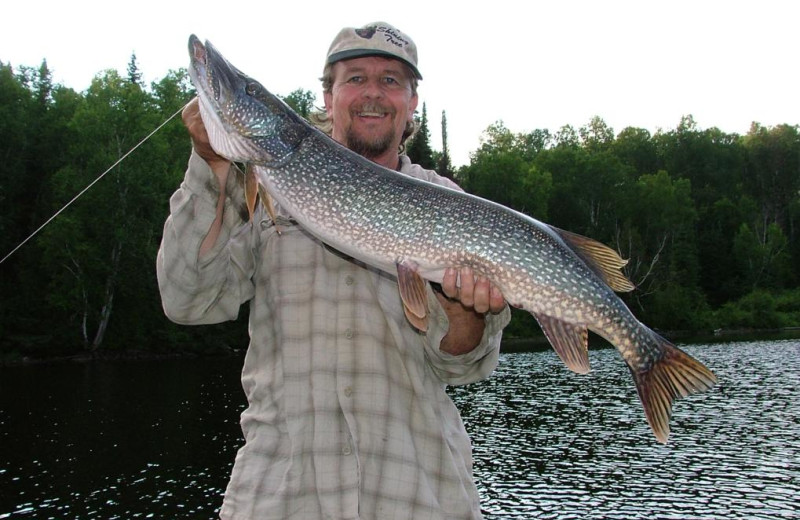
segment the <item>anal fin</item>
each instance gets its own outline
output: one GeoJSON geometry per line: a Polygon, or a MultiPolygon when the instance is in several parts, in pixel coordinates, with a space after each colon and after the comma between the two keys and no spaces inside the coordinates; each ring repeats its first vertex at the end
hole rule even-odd
{"type": "Polygon", "coordinates": [[[534,315],[555,351],[569,369],[580,374],[587,374],[590,370],[590,365],[588,357],[588,328],[584,325],[574,325],[559,319],[541,314],[534,315]]]}

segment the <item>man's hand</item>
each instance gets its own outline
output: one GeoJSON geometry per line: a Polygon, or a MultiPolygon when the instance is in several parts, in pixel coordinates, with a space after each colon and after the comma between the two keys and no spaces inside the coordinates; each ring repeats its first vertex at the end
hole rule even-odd
{"type": "Polygon", "coordinates": [[[195,152],[208,163],[212,170],[218,178],[220,185],[220,191],[223,192],[227,181],[227,176],[230,168],[231,162],[225,158],[217,154],[211,146],[209,137],[201,116],[199,108],[199,99],[195,98],[186,106],[182,112],[182,120],[190,135],[195,152]]]}
{"type": "Polygon", "coordinates": [[[485,327],[484,312],[499,313],[505,308],[506,302],[500,290],[483,277],[476,278],[471,268],[465,267],[460,270],[452,269],[447,269],[442,280],[442,290],[444,294],[436,293],[438,299],[448,317],[450,324],[448,332],[442,340],[440,347],[444,351],[454,355],[464,354],[473,350],[480,342],[485,327]]]}
{"type": "Polygon", "coordinates": [[[459,300],[464,307],[471,308],[478,313],[490,312],[495,313],[502,311],[506,304],[504,297],[498,288],[490,283],[488,279],[481,277],[475,277],[471,268],[465,267],[459,271],[452,268],[446,270],[441,285],[444,293],[448,298],[459,300]]]}
{"type": "Polygon", "coordinates": [[[203,256],[213,248],[219,236],[222,225],[225,204],[227,179],[231,166],[231,162],[216,153],[211,146],[209,137],[201,116],[199,108],[199,99],[195,98],[182,110],[182,120],[190,135],[195,152],[206,161],[214,174],[218,178],[219,192],[215,218],[199,249],[199,257],[203,256]]]}

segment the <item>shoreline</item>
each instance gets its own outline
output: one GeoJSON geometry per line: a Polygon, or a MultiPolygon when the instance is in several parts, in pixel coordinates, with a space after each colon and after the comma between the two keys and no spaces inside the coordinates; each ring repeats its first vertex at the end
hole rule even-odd
{"type": "MultiPolygon", "coordinates": [[[[6,359],[0,359],[0,367],[26,366],[31,365],[69,363],[85,363],[111,361],[142,361],[166,359],[194,359],[224,357],[244,357],[247,348],[237,349],[225,348],[221,347],[210,352],[201,352],[184,350],[167,352],[150,351],[141,349],[113,351],[82,352],[38,358],[28,357],[14,357],[10,356],[6,359]]],[[[776,329],[719,329],[712,331],[656,331],[677,345],[694,344],[705,344],[763,340],[800,339],[800,327],[788,327],[776,329]]],[[[501,345],[501,353],[512,353],[549,350],[551,346],[545,337],[542,335],[528,338],[512,338],[504,339],[501,345]]],[[[590,348],[613,348],[608,343],[597,335],[590,334],[590,348]]]]}

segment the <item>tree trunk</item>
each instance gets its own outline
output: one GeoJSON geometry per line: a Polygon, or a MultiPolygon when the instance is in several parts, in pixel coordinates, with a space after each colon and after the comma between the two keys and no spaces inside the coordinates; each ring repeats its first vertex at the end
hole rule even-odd
{"type": "Polygon", "coordinates": [[[90,349],[92,352],[96,352],[102,344],[112,312],[117,278],[118,274],[122,248],[122,243],[118,240],[112,252],[112,256],[111,271],[106,281],[104,300],[99,319],[98,327],[90,349]]]}

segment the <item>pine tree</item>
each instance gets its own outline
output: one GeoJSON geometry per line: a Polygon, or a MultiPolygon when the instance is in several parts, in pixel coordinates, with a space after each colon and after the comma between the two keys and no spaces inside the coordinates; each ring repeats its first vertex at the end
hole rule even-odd
{"type": "Polygon", "coordinates": [[[128,76],[128,80],[132,83],[137,85],[142,86],[142,75],[139,69],[137,59],[135,53],[132,53],[128,66],[127,70],[128,76]]]}
{"type": "Polygon", "coordinates": [[[439,174],[445,177],[452,179],[454,178],[454,174],[450,157],[447,139],[447,124],[446,113],[443,109],[441,123],[442,145],[442,151],[439,155],[436,169],[439,174]]]}
{"type": "Polygon", "coordinates": [[[434,169],[436,165],[430,145],[430,136],[427,121],[427,112],[425,103],[423,103],[422,114],[421,119],[418,120],[419,124],[419,129],[412,139],[407,148],[406,152],[412,162],[418,164],[424,168],[429,169],[434,169]]]}

